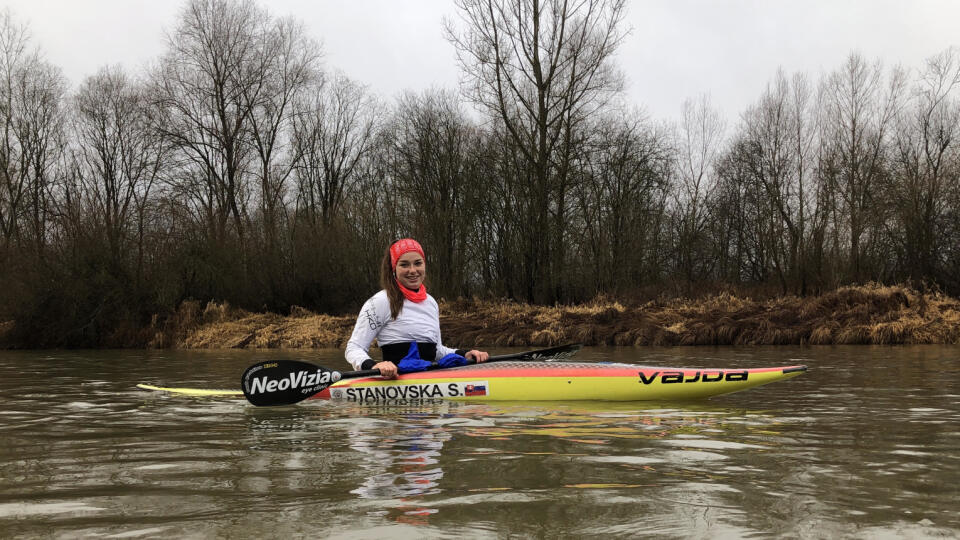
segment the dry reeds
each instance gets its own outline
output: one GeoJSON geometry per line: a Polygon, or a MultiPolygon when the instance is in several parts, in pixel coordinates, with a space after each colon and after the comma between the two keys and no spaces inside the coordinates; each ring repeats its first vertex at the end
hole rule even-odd
{"type": "MultiPolygon", "coordinates": [[[[568,342],[623,346],[841,344],[960,344],[960,301],[935,293],[922,293],[910,287],[871,285],[844,288],[816,297],[785,297],[759,301],[723,293],[696,300],[681,299],[653,302],[629,307],[604,297],[576,306],[538,306],[508,301],[485,301],[474,299],[441,302],[441,324],[445,342],[459,346],[549,346],[568,342]]],[[[222,304],[183,303],[174,320],[181,327],[173,346],[192,348],[313,348],[345,346],[355,322],[355,316],[320,315],[299,307],[291,308],[291,315],[253,314],[222,304]]]]}
{"type": "Polygon", "coordinates": [[[269,313],[253,314],[238,310],[230,310],[231,316],[229,320],[221,320],[222,310],[216,310],[217,321],[202,325],[188,332],[178,345],[184,348],[275,348],[290,349],[342,347],[349,337],[355,321],[349,317],[334,317],[322,314],[316,314],[295,306],[288,317],[269,313]]]}

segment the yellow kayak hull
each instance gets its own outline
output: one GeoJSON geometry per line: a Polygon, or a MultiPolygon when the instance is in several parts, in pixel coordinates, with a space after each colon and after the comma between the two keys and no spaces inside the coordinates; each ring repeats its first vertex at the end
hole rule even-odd
{"type": "Polygon", "coordinates": [[[746,369],[708,369],[648,367],[623,364],[603,364],[552,362],[504,362],[468,366],[445,370],[406,374],[394,380],[385,380],[379,377],[341,380],[313,398],[365,402],[402,401],[432,399],[467,401],[660,401],[701,399],[739,391],[798,376],[806,370],[806,366],[746,369]]]}

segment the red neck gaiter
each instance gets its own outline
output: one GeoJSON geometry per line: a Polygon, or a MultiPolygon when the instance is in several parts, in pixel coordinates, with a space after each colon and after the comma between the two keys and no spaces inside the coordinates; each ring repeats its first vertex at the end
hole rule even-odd
{"type": "Polygon", "coordinates": [[[415,303],[423,302],[427,297],[426,286],[422,283],[418,291],[414,291],[405,287],[397,280],[395,280],[400,290],[405,297],[407,299],[415,303]]]}

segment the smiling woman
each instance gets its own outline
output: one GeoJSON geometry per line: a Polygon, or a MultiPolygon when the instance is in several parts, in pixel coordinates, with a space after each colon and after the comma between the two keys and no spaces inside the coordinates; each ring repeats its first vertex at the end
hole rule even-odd
{"type": "Polygon", "coordinates": [[[383,289],[367,301],[362,308],[345,352],[346,359],[358,370],[379,369],[384,377],[395,378],[399,372],[422,370],[434,360],[445,366],[461,365],[468,358],[481,362],[486,361],[489,355],[480,350],[453,349],[442,345],[439,323],[439,307],[434,298],[427,293],[425,253],[421,245],[415,240],[407,238],[393,243],[387,250],[382,261],[380,281],[383,289]],[[375,338],[383,354],[383,361],[375,362],[369,355],[369,348],[375,338]]]}
{"type": "Polygon", "coordinates": [[[416,303],[422,302],[427,296],[426,287],[423,283],[426,269],[424,252],[419,243],[411,239],[403,239],[394,243],[388,250],[388,254],[384,256],[381,274],[381,284],[384,288],[390,301],[390,311],[392,319],[396,319],[402,309],[402,301],[404,297],[416,303]],[[394,282],[399,287],[394,287],[394,282]],[[385,265],[389,260],[389,266],[385,265]]]}

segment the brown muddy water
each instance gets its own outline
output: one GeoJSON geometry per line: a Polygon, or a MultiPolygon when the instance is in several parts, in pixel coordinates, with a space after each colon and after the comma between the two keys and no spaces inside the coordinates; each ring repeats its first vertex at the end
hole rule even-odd
{"type": "Polygon", "coordinates": [[[311,402],[283,408],[256,408],[241,400],[172,397],[137,390],[136,383],[216,388],[235,387],[245,366],[265,358],[298,358],[344,369],[341,351],[148,351],[0,352],[0,537],[130,538],[213,537],[236,538],[461,538],[653,537],[936,538],[960,535],[960,346],[885,347],[601,348],[583,349],[577,360],[697,367],[752,367],[805,363],[811,370],[799,378],[698,403],[430,403],[371,407],[347,403],[311,402]]]}

